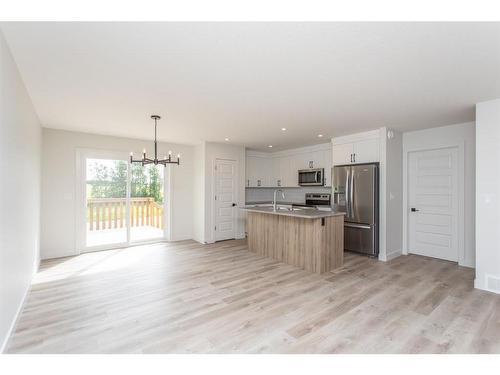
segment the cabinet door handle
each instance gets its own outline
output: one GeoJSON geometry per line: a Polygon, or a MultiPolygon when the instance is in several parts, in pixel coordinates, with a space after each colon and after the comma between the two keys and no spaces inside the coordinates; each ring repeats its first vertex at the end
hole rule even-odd
{"type": "Polygon", "coordinates": [[[356,154],[354,152],[353,157],[353,162],[356,162],[355,158],[356,154]]]}
{"type": "Polygon", "coordinates": [[[247,187],[250,185],[249,180],[248,178],[247,181],[247,187]]]}
{"type": "Polygon", "coordinates": [[[261,184],[261,180],[257,180],[257,186],[259,186],[260,188],[261,184]]]}
{"type": "Polygon", "coordinates": [[[353,154],[350,154],[350,162],[353,162],[353,154]]]}
{"type": "Polygon", "coordinates": [[[281,180],[277,180],[277,186],[280,187],[281,187],[281,180]]]}

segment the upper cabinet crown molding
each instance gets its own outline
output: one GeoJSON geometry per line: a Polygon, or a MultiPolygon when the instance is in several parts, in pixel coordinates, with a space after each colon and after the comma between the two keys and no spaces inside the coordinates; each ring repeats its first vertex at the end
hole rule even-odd
{"type": "Polygon", "coordinates": [[[370,139],[379,139],[380,137],[380,130],[376,130],[358,133],[353,134],[344,136],[336,137],[332,138],[332,144],[335,145],[350,143],[353,143],[370,139]]]}

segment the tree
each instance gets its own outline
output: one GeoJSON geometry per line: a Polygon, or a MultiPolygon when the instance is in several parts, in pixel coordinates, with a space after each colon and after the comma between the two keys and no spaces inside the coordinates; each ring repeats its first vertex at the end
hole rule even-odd
{"type": "MultiPolygon", "coordinates": [[[[114,161],[112,165],[107,164],[96,161],[88,167],[88,175],[93,176],[93,179],[88,181],[90,198],[125,198],[127,185],[127,163],[124,161],[114,161]]],[[[139,164],[132,164],[130,169],[131,175],[131,197],[151,197],[159,204],[163,204],[163,170],[156,166],[152,165],[143,166],[139,164]]]]}

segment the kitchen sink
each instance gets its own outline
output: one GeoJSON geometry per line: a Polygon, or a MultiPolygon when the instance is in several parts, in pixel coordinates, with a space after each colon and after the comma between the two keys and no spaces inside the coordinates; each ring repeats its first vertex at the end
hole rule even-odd
{"type": "Polygon", "coordinates": [[[284,211],[299,211],[303,210],[302,208],[292,207],[277,207],[276,211],[277,210],[284,211]]]}

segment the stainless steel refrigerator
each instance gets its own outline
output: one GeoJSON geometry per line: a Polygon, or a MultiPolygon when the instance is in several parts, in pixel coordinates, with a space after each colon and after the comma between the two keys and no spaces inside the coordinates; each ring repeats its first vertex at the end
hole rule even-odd
{"type": "Polygon", "coordinates": [[[370,163],[366,164],[346,165],[332,167],[332,207],[338,211],[347,212],[344,221],[344,250],[366,254],[374,257],[378,255],[379,249],[379,238],[378,234],[379,228],[379,167],[378,163],[370,163]]]}

